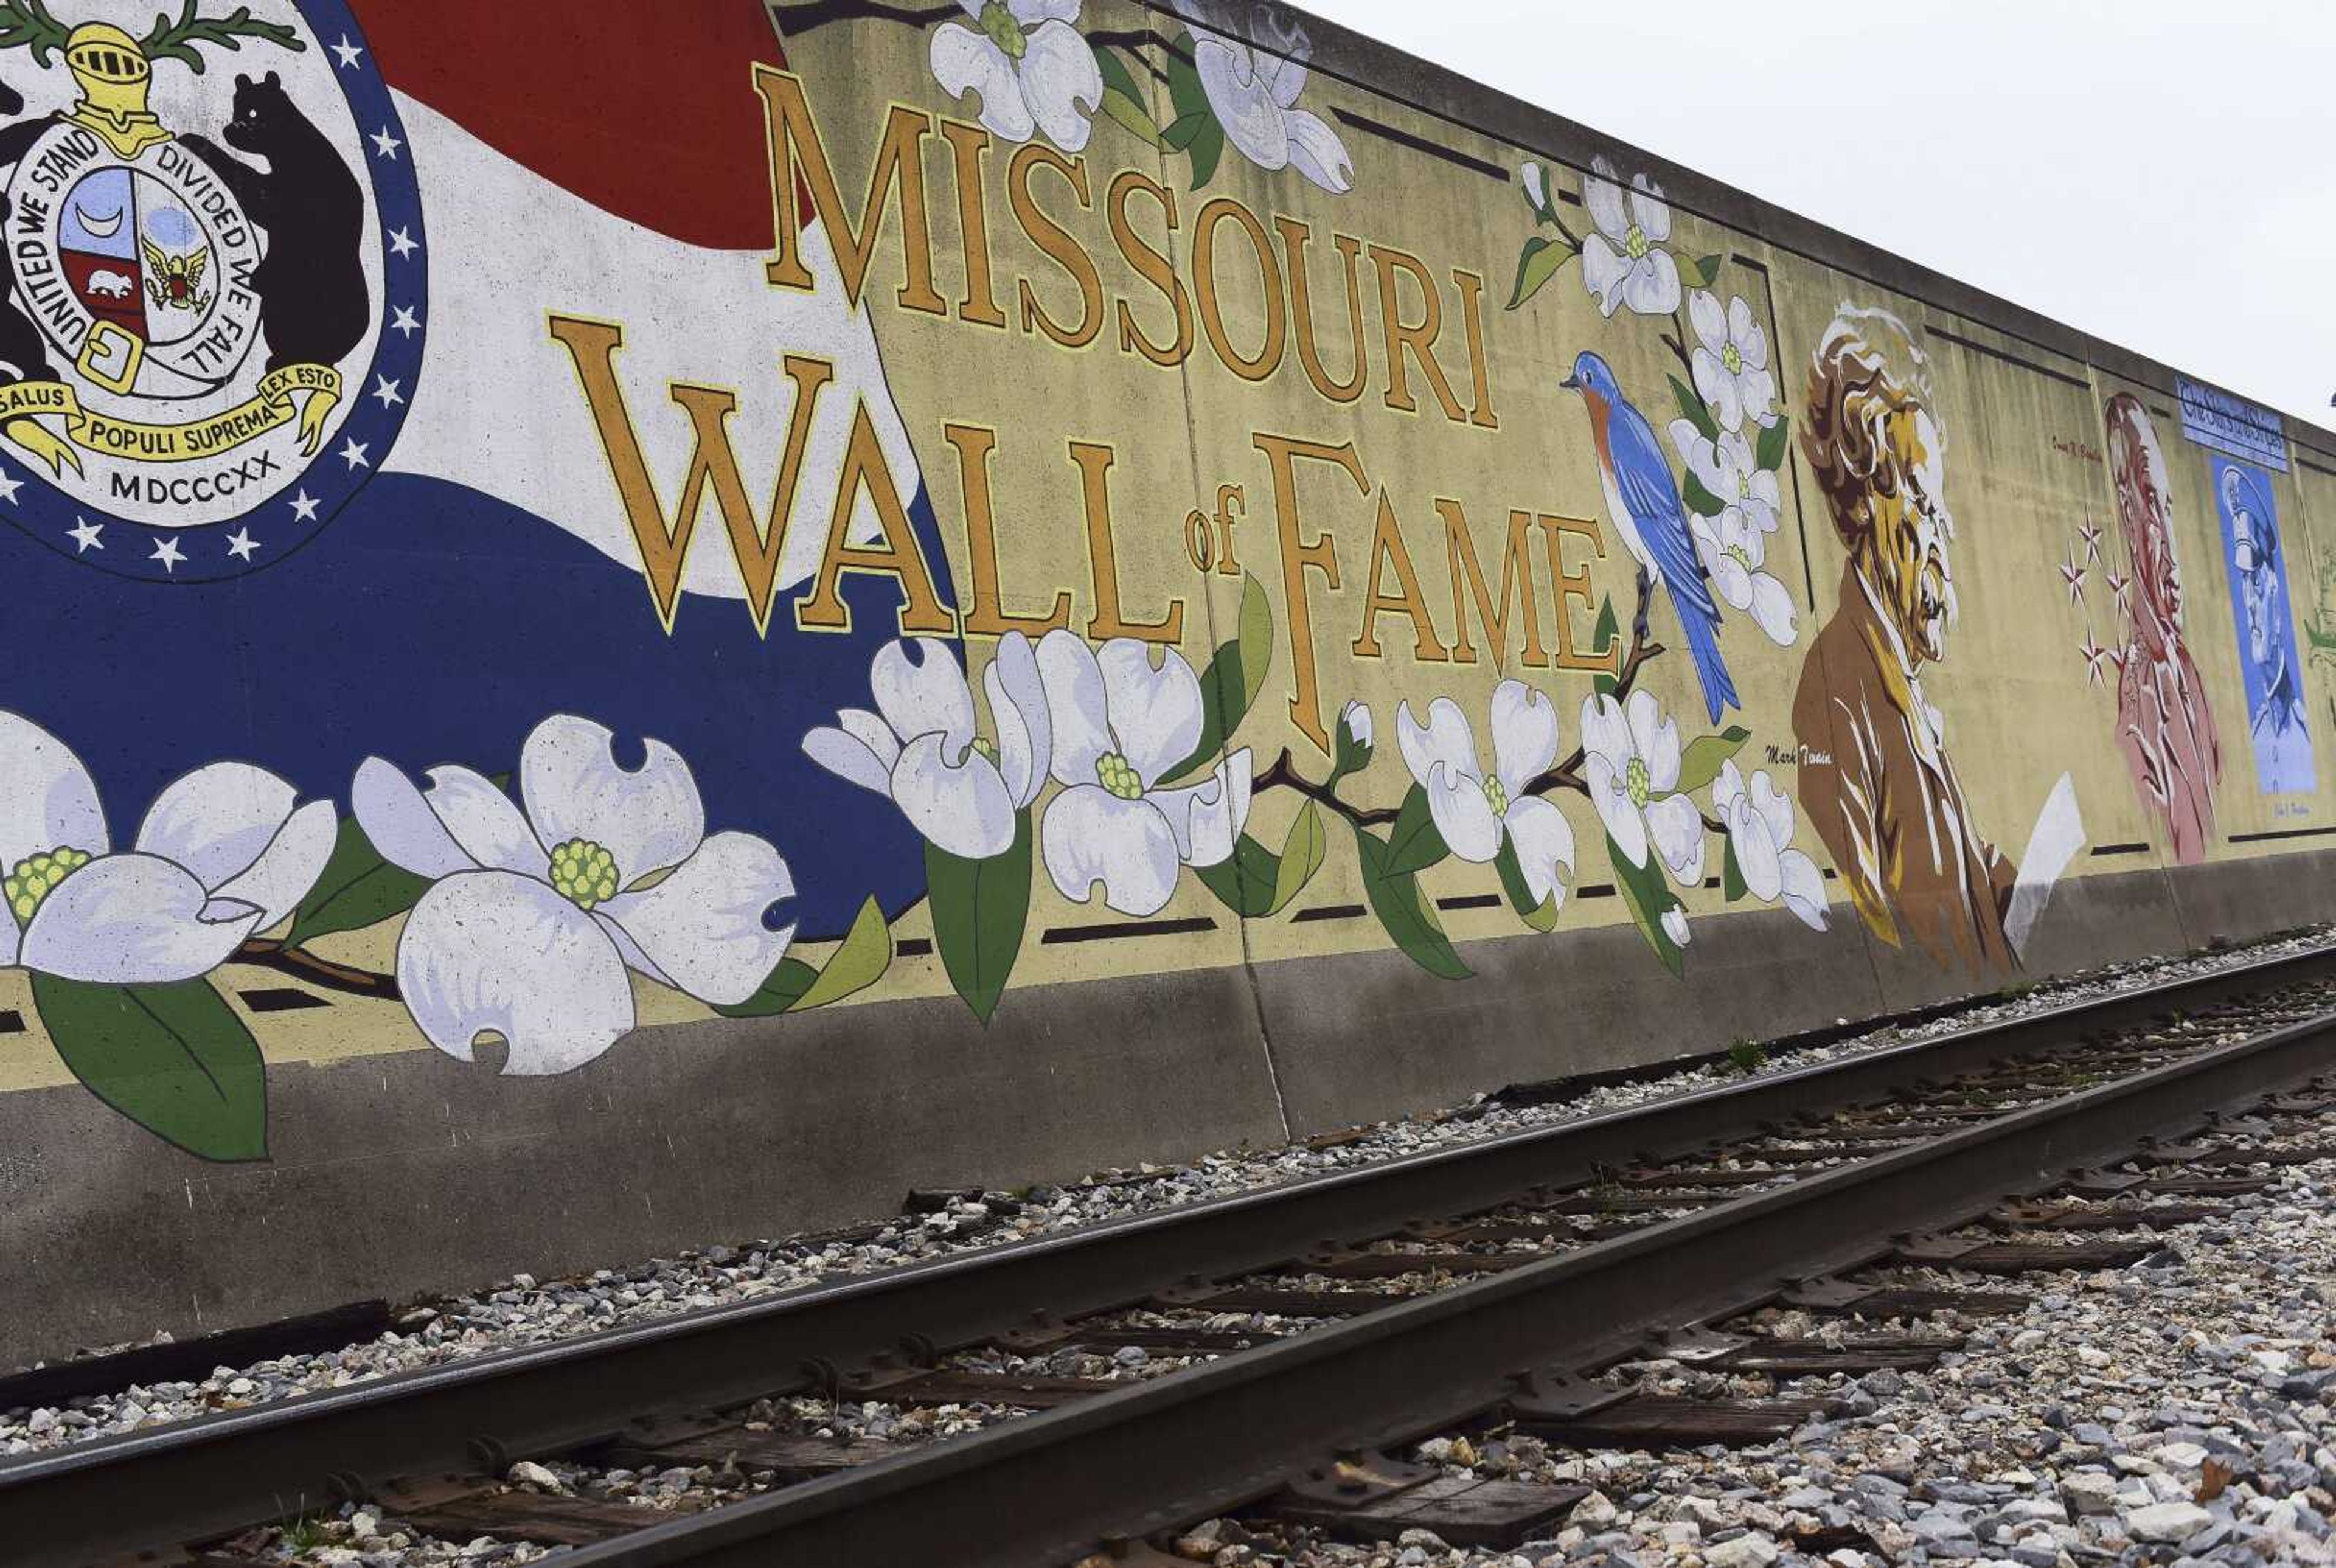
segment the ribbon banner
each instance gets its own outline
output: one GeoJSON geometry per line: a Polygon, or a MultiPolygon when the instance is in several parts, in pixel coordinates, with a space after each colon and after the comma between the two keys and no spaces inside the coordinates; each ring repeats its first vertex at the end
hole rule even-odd
{"type": "Polygon", "coordinates": [[[78,449],[140,463],[183,463],[218,456],[297,420],[308,454],[316,452],[327,414],[342,397],[341,372],[326,365],[305,363],[283,366],[263,376],[252,396],[228,410],[180,424],[152,424],[123,420],[84,407],[74,386],[57,381],[27,381],[0,388],[0,433],[47,463],[54,474],[68,463],[80,472],[78,449]],[[64,420],[63,436],[41,421],[54,417],[64,420]]]}

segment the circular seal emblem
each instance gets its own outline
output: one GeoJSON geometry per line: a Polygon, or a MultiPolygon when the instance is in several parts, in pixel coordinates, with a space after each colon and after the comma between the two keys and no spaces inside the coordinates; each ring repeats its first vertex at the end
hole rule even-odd
{"type": "Polygon", "coordinates": [[[417,384],[426,323],[426,259],[419,196],[398,113],[345,0],[257,0],[207,16],[197,2],[135,34],[108,20],[65,27],[33,6],[0,40],[0,72],[16,45],[41,76],[8,73],[0,96],[0,517],[53,548],[105,570],[163,581],[204,581],[260,570],[312,540],[386,458],[417,384]],[[208,70],[228,52],[259,70],[208,70]]]}

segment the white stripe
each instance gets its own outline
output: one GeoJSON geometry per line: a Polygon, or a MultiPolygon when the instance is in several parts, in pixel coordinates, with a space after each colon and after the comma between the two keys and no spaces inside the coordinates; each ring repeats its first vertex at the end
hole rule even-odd
{"type": "MultiPolygon", "coordinates": [[[[728,428],[749,499],[765,527],[794,397],[780,361],[789,352],[833,362],[836,376],[821,395],[781,558],[780,587],[808,581],[819,561],[856,403],[864,397],[902,502],[912,502],[920,483],[913,449],[888,392],[866,311],[847,307],[831,250],[816,224],[803,233],[805,260],[822,287],[808,294],[768,286],[765,251],[725,251],[689,246],[602,209],[500,153],[446,117],[401,93],[397,97],[423,192],[430,276],[428,333],[420,385],[388,469],[451,480],[514,503],[637,570],[642,561],[569,352],[548,333],[552,313],[616,323],[625,335],[615,361],[643,453],[668,519],[677,505],[693,444],[688,416],[668,395],[673,382],[724,388],[738,397],[728,428]]],[[[684,573],[686,592],[736,599],[745,591],[710,494],[684,573]]],[[[861,544],[880,537],[875,511],[864,492],[856,499],[851,538],[861,544]]]]}

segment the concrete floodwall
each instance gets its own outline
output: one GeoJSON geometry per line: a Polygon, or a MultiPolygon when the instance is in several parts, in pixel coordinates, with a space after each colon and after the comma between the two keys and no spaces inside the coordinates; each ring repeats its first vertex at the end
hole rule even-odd
{"type": "Polygon", "coordinates": [[[866,1214],[913,1184],[1025,1182],[1316,1131],[1524,1080],[1657,1060],[2124,955],[2327,918],[2336,609],[2314,530],[2336,527],[2336,441],[1279,5],[1005,0],[918,14],[848,0],[573,7],[259,0],[191,33],[92,0],[0,47],[9,268],[0,323],[0,538],[17,660],[0,726],[9,969],[0,976],[0,1359],[866,1214]]]}

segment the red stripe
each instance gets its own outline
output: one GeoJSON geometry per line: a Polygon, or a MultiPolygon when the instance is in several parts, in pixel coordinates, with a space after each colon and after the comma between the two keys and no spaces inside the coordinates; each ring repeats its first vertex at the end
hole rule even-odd
{"type": "Polygon", "coordinates": [[[377,0],[364,6],[363,20],[378,63],[391,85],[431,106],[502,153],[603,209],[684,242],[715,248],[757,250],[772,244],[766,130],[750,73],[754,61],[784,65],[783,49],[759,0],[690,0],[690,4],[578,5],[530,0],[377,0]]]}

